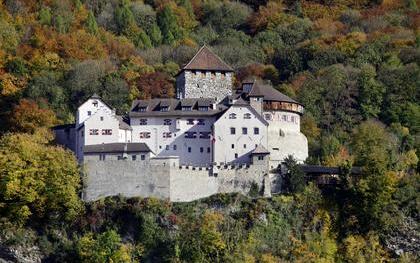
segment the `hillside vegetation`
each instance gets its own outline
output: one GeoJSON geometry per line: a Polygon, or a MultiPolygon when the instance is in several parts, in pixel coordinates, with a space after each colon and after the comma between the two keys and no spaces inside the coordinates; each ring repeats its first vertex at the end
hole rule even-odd
{"type": "Polygon", "coordinates": [[[420,183],[418,158],[420,123],[420,0],[272,0],[268,1],[168,0],[0,0],[0,259],[54,262],[390,262],[414,262],[419,259],[420,183]],[[56,146],[49,128],[55,125],[74,122],[74,113],[79,104],[95,92],[122,114],[128,111],[132,101],[137,98],[174,97],[174,76],[204,43],[236,69],[236,84],[250,75],[270,81],[275,88],[302,103],[306,107],[301,127],[309,142],[310,156],[307,163],[341,167],[348,171],[353,166],[363,167],[363,176],[342,175],[340,186],[319,189],[296,169],[291,169],[288,191],[269,200],[258,197],[258,192],[249,193],[255,198],[232,195],[221,195],[189,204],[172,204],[164,201],[112,198],[84,205],[79,198],[81,189],[80,170],[72,153],[56,146]]]}

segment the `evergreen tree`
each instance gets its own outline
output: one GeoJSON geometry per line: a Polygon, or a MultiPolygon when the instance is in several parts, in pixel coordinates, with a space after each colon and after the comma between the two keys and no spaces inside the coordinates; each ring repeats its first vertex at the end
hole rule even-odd
{"type": "Polygon", "coordinates": [[[89,11],[88,16],[86,21],[86,25],[89,33],[94,34],[92,35],[97,35],[99,30],[98,31],[98,26],[96,22],[96,20],[92,12],[93,11],[89,11]]]}
{"type": "Polygon", "coordinates": [[[52,17],[51,12],[49,8],[42,8],[39,13],[39,20],[42,25],[51,25],[51,23],[52,17]]]}
{"type": "Polygon", "coordinates": [[[152,43],[149,37],[144,31],[140,31],[140,33],[138,35],[136,42],[136,46],[141,49],[145,49],[150,48],[152,47],[152,43]]]}
{"type": "Polygon", "coordinates": [[[130,9],[127,2],[126,1],[122,1],[119,7],[116,9],[115,14],[115,19],[118,29],[118,31],[120,34],[127,30],[126,29],[135,24],[135,20],[133,14],[130,9]]]}
{"type": "Polygon", "coordinates": [[[181,31],[177,23],[176,18],[172,10],[169,6],[167,6],[159,13],[158,18],[158,23],[160,28],[163,35],[163,43],[166,44],[173,44],[175,40],[179,39],[181,36],[181,31]]]}
{"type": "Polygon", "coordinates": [[[160,29],[157,25],[158,24],[154,24],[151,29],[148,35],[149,35],[152,42],[154,46],[157,46],[161,44],[162,40],[162,35],[160,29]]]}

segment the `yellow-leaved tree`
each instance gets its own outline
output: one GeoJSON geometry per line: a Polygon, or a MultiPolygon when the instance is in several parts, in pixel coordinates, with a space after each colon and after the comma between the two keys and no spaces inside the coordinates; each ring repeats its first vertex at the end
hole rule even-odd
{"type": "Polygon", "coordinates": [[[30,219],[39,220],[48,220],[57,221],[66,220],[71,221],[82,211],[83,207],[78,195],[80,184],[80,178],[79,169],[74,155],[70,152],[60,147],[49,145],[51,139],[51,135],[47,135],[42,129],[33,134],[26,134],[12,133],[4,135],[0,140],[0,216],[5,217],[16,224],[23,225],[30,219]]]}

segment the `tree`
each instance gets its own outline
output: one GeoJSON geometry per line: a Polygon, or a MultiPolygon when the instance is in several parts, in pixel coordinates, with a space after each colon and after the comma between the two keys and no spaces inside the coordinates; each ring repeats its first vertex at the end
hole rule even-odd
{"type": "Polygon", "coordinates": [[[14,107],[11,115],[9,119],[10,129],[14,131],[33,133],[40,128],[49,128],[57,124],[58,122],[54,113],[54,112],[48,109],[43,109],[39,107],[37,103],[31,100],[25,99],[21,99],[19,104],[14,107]]]}
{"type": "Polygon", "coordinates": [[[366,119],[370,117],[377,117],[380,112],[384,93],[385,93],[385,89],[382,84],[375,79],[376,75],[376,71],[375,68],[369,65],[364,65],[361,70],[361,72],[358,80],[359,92],[359,103],[361,108],[362,116],[366,119]]]}
{"type": "Polygon", "coordinates": [[[157,21],[163,35],[163,43],[166,44],[172,44],[177,40],[181,38],[181,30],[178,25],[177,22],[176,17],[173,12],[171,8],[169,6],[165,6],[162,11],[158,14],[158,18],[157,21]]]}
{"type": "Polygon", "coordinates": [[[88,233],[79,239],[77,243],[77,250],[79,258],[81,262],[97,263],[108,262],[122,263],[129,262],[134,262],[131,257],[132,249],[128,246],[121,243],[121,238],[115,230],[109,230],[105,232],[100,234],[95,237],[92,233],[88,233]]]}
{"type": "Polygon", "coordinates": [[[140,97],[144,99],[152,98],[168,98],[173,97],[174,93],[174,87],[172,81],[167,74],[159,72],[146,74],[140,78],[137,83],[138,90],[140,91],[141,95],[140,97]]]}
{"type": "Polygon", "coordinates": [[[288,172],[287,173],[287,182],[288,188],[291,193],[298,193],[303,191],[305,187],[306,183],[306,181],[305,174],[297,163],[293,156],[288,156],[284,161],[288,172]]]}
{"type": "Polygon", "coordinates": [[[6,217],[13,222],[21,225],[26,223],[29,218],[41,220],[45,219],[52,220],[57,223],[62,221],[71,222],[82,210],[82,204],[78,196],[80,184],[80,175],[76,159],[72,153],[62,148],[48,145],[49,135],[45,136],[44,131],[40,131],[33,135],[25,134],[6,134],[0,140],[0,214],[6,217]]]}
{"type": "Polygon", "coordinates": [[[98,26],[96,22],[95,16],[94,15],[92,11],[89,11],[88,16],[86,21],[86,25],[88,32],[94,35],[97,35],[99,31],[98,26]]]}

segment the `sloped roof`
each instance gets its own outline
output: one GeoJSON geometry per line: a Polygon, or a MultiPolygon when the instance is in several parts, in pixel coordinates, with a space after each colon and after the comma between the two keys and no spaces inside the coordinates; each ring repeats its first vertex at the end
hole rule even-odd
{"type": "Polygon", "coordinates": [[[183,67],[183,70],[198,70],[221,71],[234,71],[232,68],[206,46],[204,46],[200,48],[200,49],[190,61],[190,62],[183,67]]]}
{"type": "Polygon", "coordinates": [[[253,84],[253,86],[249,94],[249,96],[262,96],[264,101],[272,101],[285,102],[289,102],[299,104],[301,104],[286,95],[275,89],[270,85],[264,83],[260,80],[256,80],[253,84]]]}
{"type": "Polygon", "coordinates": [[[108,143],[106,144],[85,145],[84,148],[84,153],[119,153],[140,152],[151,152],[150,148],[144,143],[108,143]]]}
{"type": "Polygon", "coordinates": [[[213,116],[218,114],[222,112],[228,107],[219,103],[215,109],[210,108],[214,102],[214,99],[202,98],[175,99],[171,98],[160,98],[162,99],[155,98],[157,99],[143,100],[137,100],[133,102],[129,115],[131,117],[140,117],[173,116],[213,116]],[[192,107],[190,111],[183,111],[181,106],[187,106],[187,105],[192,107]],[[168,111],[161,111],[161,104],[168,105],[168,111]],[[205,106],[209,107],[207,111],[202,111],[198,108],[201,106],[205,106]],[[142,107],[146,107],[146,110],[140,111],[139,105],[142,105],[142,107]]]}
{"type": "Polygon", "coordinates": [[[132,128],[122,116],[116,115],[117,120],[118,118],[119,124],[119,129],[126,130],[132,130],[132,128]]]}
{"type": "Polygon", "coordinates": [[[270,154],[270,153],[265,147],[260,144],[250,153],[253,154],[270,154]]]}

